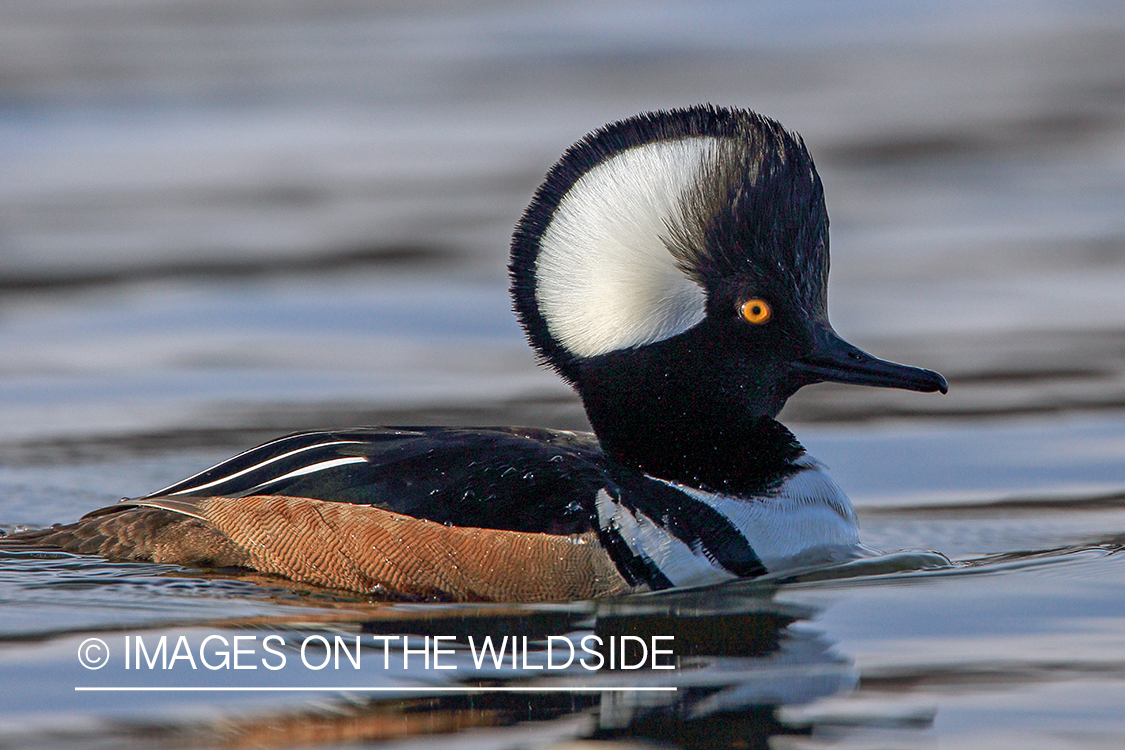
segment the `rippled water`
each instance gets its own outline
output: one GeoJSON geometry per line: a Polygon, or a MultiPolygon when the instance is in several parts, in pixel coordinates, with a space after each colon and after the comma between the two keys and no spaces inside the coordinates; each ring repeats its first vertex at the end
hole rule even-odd
{"type": "Polygon", "coordinates": [[[1125,155],[1125,15],[1113,3],[565,3],[384,7],[346,3],[24,2],[0,6],[0,529],[47,525],[170,483],[253,444],[293,429],[360,424],[525,424],[583,428],[574,395],[535,364],[508,309],[504,266],[507,235],[544,171],[565,147],[593,126],[646,109],[710,101],[758,108],[804,134],[825,181],[833,228],[832,318],[841,334],[879,355],[941,370],[952,384],[948,397],[821,386],[798,393],[781,417],[854,498],[869,555],[848,564],[702,590],[544,606],[390,605],[267,579],[61,555],[0,552],[0,745],[14,747],[328,746],[541,747],[600,741],[627,746],[823,748],[1120,748],[1125,737],[1125,155]],[[646,649],[672,644],[663,669],[559,667],[567,646],[625,640],[628,666],[646,649]],[[516,663],[473,662],[484,638],[522,648],[516,663]],[[361,657],[315,669],[338,640],[361,657]],[[146,687],[133,693],[75,688],[146,687]]]}

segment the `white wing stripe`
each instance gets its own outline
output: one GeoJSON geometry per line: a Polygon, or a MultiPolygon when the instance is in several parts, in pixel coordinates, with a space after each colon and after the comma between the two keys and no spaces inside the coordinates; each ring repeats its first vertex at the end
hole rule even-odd
{"type": "MultiPolygon", "coordinates": [[[[201,485],[196,485],[168,494],[173,495],[192,493],[219,485],[262,468],[276,462],[281,461],[304,452],[337,445],[354,444],[359,444],[359,441],[332,441],[334,442],[321,443],[297,449],[274,457],[237,472],[201,485]]],[[[347,463],[353,463],[357,460],[362,461],[367,459],[360,457],[344,459],[347,463]]],[[[297,476],[297,473],[292,473],[285,476],[297,476]]],[[[158,495],[163,493],[154,493],[158,495]]],[[[300,472],[304,470],[296,470],[300,472]]]]}
{"type": "Polygon", "coordinates": [[[367,462],[368,459],[363,457],[345,457],[322,462],[306,466],[281,476],[257,486],[263,488],[290,479],[326,470],[340,466],[357,463],[367,462]]]}

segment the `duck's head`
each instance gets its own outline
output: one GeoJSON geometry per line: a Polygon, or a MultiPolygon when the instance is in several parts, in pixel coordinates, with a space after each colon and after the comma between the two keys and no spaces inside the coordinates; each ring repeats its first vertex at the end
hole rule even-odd
{"type": "Polygon", "coordinates": [[[754,448],[748,445],[801,386],[824,381],[946,392],[946,382],[938,373],[880,360],[843,341],[831,328],[827,315],[828,221],[821,182],[802,140],[772,120],[748,111],[703,107],[640,115],[596,131],[569,149],[548,174],[514,232],[510,267],[514,304],[522,325],[542,358],[578,389],[595,432],[611,457],[660,474],[664,463],[724,464],[723,456],[754,448]]]}

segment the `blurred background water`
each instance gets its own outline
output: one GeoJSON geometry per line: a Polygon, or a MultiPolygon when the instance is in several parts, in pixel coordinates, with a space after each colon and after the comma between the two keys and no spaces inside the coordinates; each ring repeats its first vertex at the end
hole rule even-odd
{"type": "MultiPolygon", "coordinates": [[[[860,575],[855,583],[789,582],[776,592],[736,588],[701,601],[659,600],[663,628],[688,607],[716,618],[718,631],[743,632],[748,615],[778,648],[733,653],[716,646],[702,678],[665,706],[625,705],[611,693],[563,705],[519,695],[510,703],[331,703],[368,731],[324,736],[329,744],[425,733],[410,715],[446,729],[507,725],[512,733],[445,737],[444,743],[535,746],[577,737],[708,746],[736,739],[788,747],[1118,747],[1125,738],[1125,584],[1117,551],[1125,525],[1125,9],[1117,2],[632,2],[454,3],[11,0],[0,5],[0,522],[5,528],[65,521],[122,496],[149,492],[256,442],[293,429],[372,423],[534,424],[581,429],[586,422],[572,393],[535,363],[508,308],[505,265],[508,234],[546,170],[567,146],[595,127],[640,111],[706,102],[751,107],[803,134],[824,180],[832,223],[831,313],[837,331],[875,354],[943,371],[952,388],[945,397],[817,385],[797,394],[782,417],[829,466],[860,508],[865,542],[883,549],[933,548],[968,566],[937,574],[860,575]],[[739,658],[729,691],[687,696],[739,658]]],[[[171,707],[218,710],[215,695],[130,704],[146,731],[107,724],[116,709],[73,693],[72,633],[255,622],[336,621],[371,630],[370,619],[403,619],[401,609],[86,559],[17,559],[0,567],[0,692],[32,684],[32,696],[0,716],[0,745],[219,742],[190,722],[152,727],[171,707]]],[[[312,735],[248,730],[285,723],[237,706],[223,742],[310,744],[312,735]]],[[[640,615],[585,604],[542,627],[567,632],[640,615]]],[[[305,695],[287,704],[310,727],[324,718],[305,695]]],[[[458,616],[508,628],[488,609],[458,616]]]]}

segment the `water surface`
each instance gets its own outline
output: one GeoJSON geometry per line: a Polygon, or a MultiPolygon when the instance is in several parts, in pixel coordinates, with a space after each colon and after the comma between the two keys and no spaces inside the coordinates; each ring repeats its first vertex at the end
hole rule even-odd
{"type": "Polygon", "coordinates": [[[948,397],[817,385],[794,398],[781,417],[854,498],[869,555],[849,564],[695,591],[542,606],[394,604],[252,576],[52,554],[0,553],[0,744],[13,747],[328,746],[545,747],[599,740],[623,746],[826,748],[1111,748],[1125,743],[1125,411],[1125,13],[1107,3],[567,3],[384,7],[345,3],[28,3],[0,7],[0,527],[44,526],[171,483],[251,445],[292,430],[361,424],[528,424],[582,429],[586,423],[574,395],[534,362],[508,309],[504,263],[508,234],[545,170],[565,147],[596,125],[646,109],[710,101],[758,108],[804,134],[825,181],[833,233],[832,317],[838,332],[879,355],[943,371],[952,386],[948,397]],[[674,669],[553,669],[563,643],[672,635],[674,669]],[[486,637],[530,644],[525,661],[475,664],[473,650],[486,637]],[[360,664],[307,668],[335,638],[362,645],[360,664]],[[94,637],[110,650],[106,667],[88,671],[77,659],[94,637]],[[246,669],[209,668],[239,637],[246,669]],[[76,687],[193,688],[142,692],[75,691],[76,687]],[[444,666],[424,662],[438,635],[444,666]],[[138,637],[154,666],[136,669],[138,637]],[[163,636],[173,664],[153,657],[163,636]],[[287,662],[263,649],[269,635],[287,662]]]}

